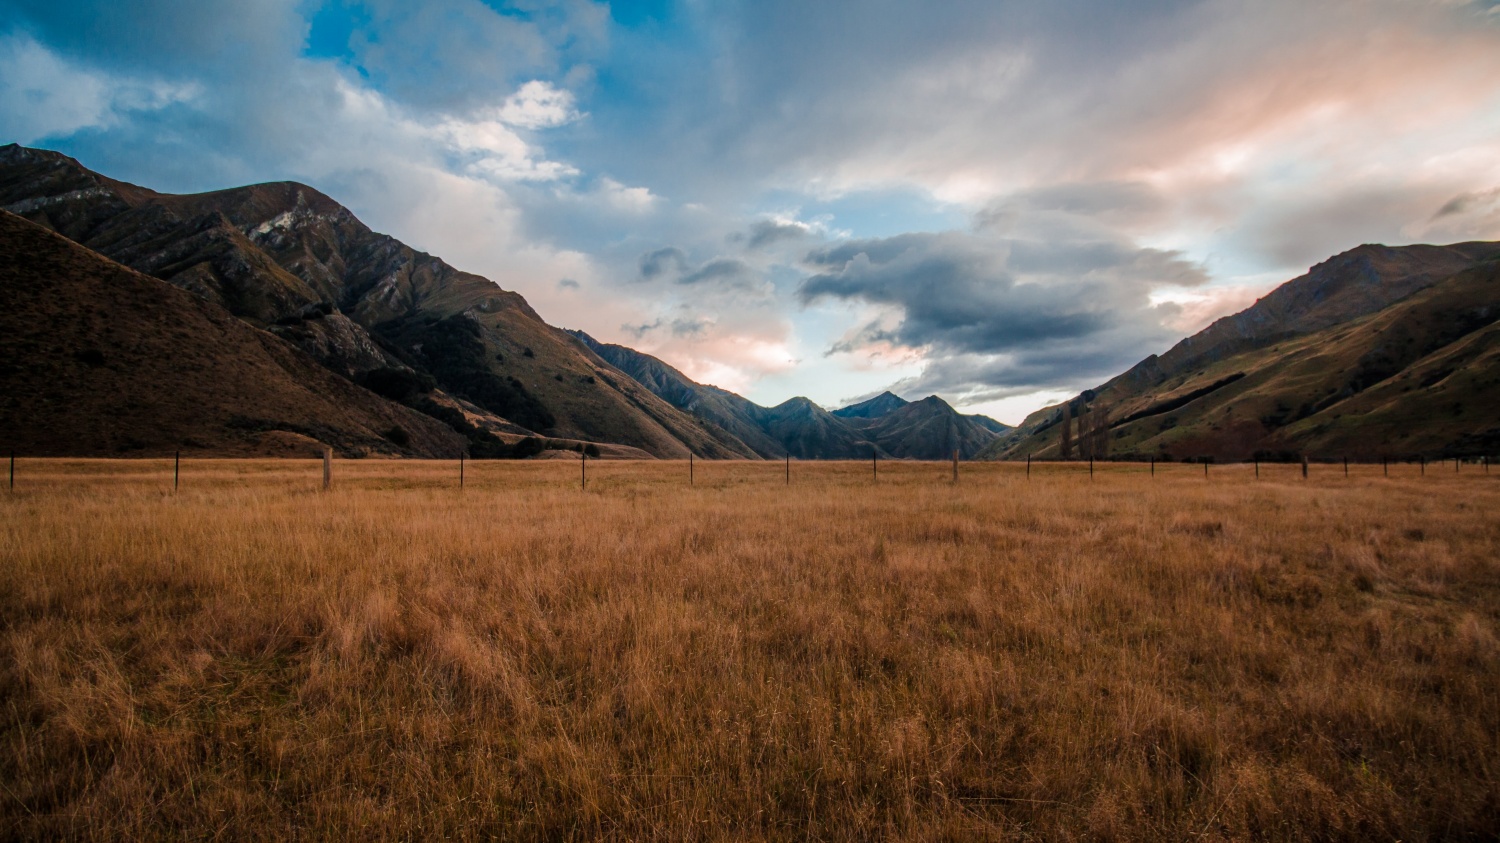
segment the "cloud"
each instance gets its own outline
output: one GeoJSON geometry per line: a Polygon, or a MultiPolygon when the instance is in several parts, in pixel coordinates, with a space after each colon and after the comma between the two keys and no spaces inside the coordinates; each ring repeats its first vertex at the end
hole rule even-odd
{"type": "Polygon", "coordinates": [[[1038,385],[1100,374],[1169,345],[1175,333],[1165,324],[1180,312],[1175,304],[1153,304],[1150,292],[1163,286],[1194,287],[1206,280],[1201,268],[1174,253],[1117,242],[1064,243],[998,239],[954,232],[846,242],[811,252],[805,262],[814,272],[798,291],[804,305],[823,299],[855,300],[897,308],[901,314],[896,325],[872,323],[831,347],[835,353],[852,353],[883,344],[925,350],[933,379],[967,360],[961,370],[990,386],[1038,385]]]}
{"type": "Polygon", "coordinates": [[[653,280],[670,274],[675,276],[683,273],[688,265],[688,257],[682,249],[675,247],[665,247],[641,256],[639,263],[640,271],[640,278],[648,280],[653,280]]]}
{"type": "Polygon", "coordinates": [[[684,286],[711,285],[749,290],[764,289],[764,284],[755,271],[744,261],[730,258],[717,258],[707,262],[700,267],[678,278],[677,283],[684,286]]]}
{"type": "Polygon", "coordinates": [[[497,112],[498,119],[508,125],[531,129],[552,128],[580,119],[581,115],[576,109],[574,96],[571,92],[553,87],[550,83],[540,80],[531,80],[522,85],[517,91],[506,99],[497,112]]]}
{"type": "Polygon", "coordinates": [[[201,86],[127,77],[113,78],[71,65],[22,32],[0,36],[0,121],[0,136],[14,142],[31,143],[50,137],[66,136],[84,129],[111,128],[139,113],[157,111],[177,104],[190,103],[203,93],[201,86]]]}
{"type": "Polygon", "coordinates": [[[755,221],[751,226],[746,241],[747,249],[760,249],[781,242],[794,242],[806,240],[813,235],[813,227],[803,222],[768,219],[755,221]]]}

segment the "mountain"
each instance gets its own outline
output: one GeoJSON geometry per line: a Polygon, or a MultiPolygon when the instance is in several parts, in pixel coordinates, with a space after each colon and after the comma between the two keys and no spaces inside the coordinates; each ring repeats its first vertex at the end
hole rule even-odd
{"type": "Polygon", "coordinates": [[[777,459],[787,456],[788,450],[784,444],[771,437],[760,424],[765,409],[736,394],[713,386],[696,383],[681,372],[655,357],[624,346],[599,342],[585,332],[569,331],[572,335],[605,361],[628,375],[656,395],[680,410],[704,422],[715,425],[759,457],[777,459]]]}
{"type": "MultiPolygon", "coordinates": [[[[394,398],[451,421],[451,399],[463,402],[491,425],[548,436],[629,445],[659,457],[755,457],[755,451],[722,430],[686,415],[598,357],[576,339],[544,322],[520,296],[370,229],[332,199],[305,185],[285,181],[193,195],[170,195],[107,178],[58,153],[12,145],[0,147],[0,206],[117,262],[177,286],[297,345],[333,372],[360,383],[383,385],[394,398]]],[[[107,294],[96,305],[109,310],[107,294]]]]}
{"type": "Polygon", "coordinates": [[[781,458],[789,455],[801,459],[860,459],[870,456],[873,448],[883,456],[889,456],[858,431],[805,398],[794,398],[769,409],[726,390],[694,382],[678,370],[650,355],[622,346],[599,342],[583,332],[575,331],[574,335],[605,359],[678,408],[727,431],[765,458],[781,458]]]}
{"type": "Polygon", "coordinates": [[[870,399],[832,411],[833,415],[845,419],[874,419],[906,406],[910,403],[887,391],[870,399]]]}
{"type": "Polygon", "coordinates": [[[791,456],[800,459],[863,459],[875,454],[887,458],[891,456],[883,447],[805,397],[796,397],[770,408],[758,408],[758,421],[768,434],[781,444],[791,456]]]}
{"type": "Polygon", "coordinates": [[[917,402],[907,403],[870,421],[862,430],[894,457],[927,460],[949,459],[956,448],[961,459],[972,459],[995,439],[996,433],[972,418],[958,413],[938,396],[930,396],[917,402]]]}
{"type": "Polygon", "coordinates": [[[1362,246],[1337,256],[1281,286],[1242,313],[1221,319],[1159,357],[1153,356],[1095,390],[1033,414],[1016,431],[999,439],[981,455],[986,458],[1058,457],[1064,407],[1107,419],[1109,454],[1129,458],[1288,458],[1300,455],[1361,458],[1469,455],[1500,451],[1500,366],[1494,348],[1500,315],[1500,243],[1466,243],[1447,246],[1362,246]]]}
{"type": "Polygon", "coordinates": [[[26,455],[76,455],[167,454],[179,450],[241,455],[316,455],[326,443],[345,456],[394,455],[455,458],[464,452],[464,438],[436,420],[382,398],[330,372],[290,344],[233,316],[220,306],[107,259],[31,222],[0,210],[0,289],[6,294],[0,328],[0,442],[26,455]]]}
{"type": "Polygon", "coordinates": [[[912,404],[888,392],[866,401],[829,413],[806,398],[798,397],[767,409],[729,391],[697,383],[656,357],[622,346],[599,342],[582,331],[570,332],[603,358],[679,409],[729,432],[765,458],[778,458],[789,454],[800,459],[862,459],[874,453],[887,457],[918,459],[948,459],[956,446],[964,459],[971,458],[1008,427],[987,417],[960,415],[936,395],[912,404]]]}

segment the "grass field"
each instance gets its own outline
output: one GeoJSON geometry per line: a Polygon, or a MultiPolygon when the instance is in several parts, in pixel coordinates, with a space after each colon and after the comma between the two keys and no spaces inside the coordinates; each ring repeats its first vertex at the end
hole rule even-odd
{"type": "Polygon", "coordinates": [[[787,487],[782,463],[698,463],[689,488],[686,463],[591,462],[586,493],[575,461],[468,463],[460,492],[457,463],[339,462],[327,493],[316,461],[187,462],[175,495],[170,461],[20,461],[15,491],[0,501],[0,838],[455,839],[1494,839],[1500,812],[1500,471],[1407,466],[1311,469],[1237,466],[1105,466],[1090,480],[1085,466],[966,465],[956,486],[945,464],[882,463],[875,483],[868,463],[795,464],[787,487]]]}

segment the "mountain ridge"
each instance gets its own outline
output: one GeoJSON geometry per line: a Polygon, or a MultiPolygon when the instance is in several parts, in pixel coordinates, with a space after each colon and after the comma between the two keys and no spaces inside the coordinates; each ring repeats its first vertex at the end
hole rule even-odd
{"type": "MultiPolygon", "coordinates": [[[[251,324],[280,333],[334,371],[354,380],[406,371],[480,407],[501,422],[517,424],[540,436],[617,443],[642,449],[656,457],[755,457],[752,449],[681,412],[593,354],[573,338],[544,322],[520,295],[371,230],[330,197],[296,182],[275,182],[190,195],[165,194],[104,177],[62,154],[12,145],[0,147],[0,208],[7,208],[98,253],[210,300],[251,324]],[[429,352],[438,346],[446,351],[440,359],[429,352]]],[[[428,408],[426,400],[407,397],[415,407],[428,408]]]]}
{"type": "Polygon", "coordinates": [[[683,410],[696,413],[736,434],[768,459],[791,455],[799,458],[852,459],[875,455],[888,458],[947,459],[956,447],[964,460],[972,457],[998,433],[990,425],[1009,429],[991,419],[960,415],[938,396],[910,403],[888,392],[832,412],[799,395],[773,407],[764,407],[726,390],[694,382],[683,373],[651,355],[616,344],[602,343],[580,330],[571,333],[617,367],[683,410]]]}
{"type": "MultiPolygon", "coordinates": [[[[1223,318],[1159,356],[1150,356],[1099,387],[1032,414],[1014,432],[995,440],[981,458],[1061,457],[1062,417],[1094,412],[1107,413],[1111,454],[1123,458],[1293,458],[1309,452],[1326,457],[1450,456],[1462,441],[1481,451],[1491,439],[1500,440],[1500,425],[1489,429],[1477,413],[1473,422],[1433,414],[1431,386],[1401,382],[1406,393],[1390,396],[1387,385],[1449,346],[1490,330],[1500,314],[1500,283],[1490,283],[1500,263],[1500,243],[1467,242],[1443,246],[1359,246],[1313,266],[1308,272],[1281,285],[1244,311],[1223,318]],[[1368,402],[1385,394],[1384,415],[1406,421],[1407,431],[1375,427],[1368,402]]],[[[1500,368],[1482,352],[1467,358],[1474,390],[1469,404],[1500,409],[1500,368]]]]}

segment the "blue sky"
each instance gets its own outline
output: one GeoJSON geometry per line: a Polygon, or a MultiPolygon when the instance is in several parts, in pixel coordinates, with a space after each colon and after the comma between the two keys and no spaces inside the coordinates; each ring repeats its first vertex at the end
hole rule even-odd
{"type": "Polygon", "coordinates": [[[286,178],[310,183],[347,205],[369,225],[524,294],[548,321],[654,353],[695,377],[773,404],[799,393],[831,407],[889,388],[911,399],[931,393],[1011,423],[1051,400],[1096,384],[1334,254],[1361,244],[1500,239],[1500,12],[1490,0],[1262,0],[837,2],[663,0],[645,3],[315,0],[85,2],[0,0],[0,139],[62,150],[103,173],[168,191],[197,191],[286,178]]]}

